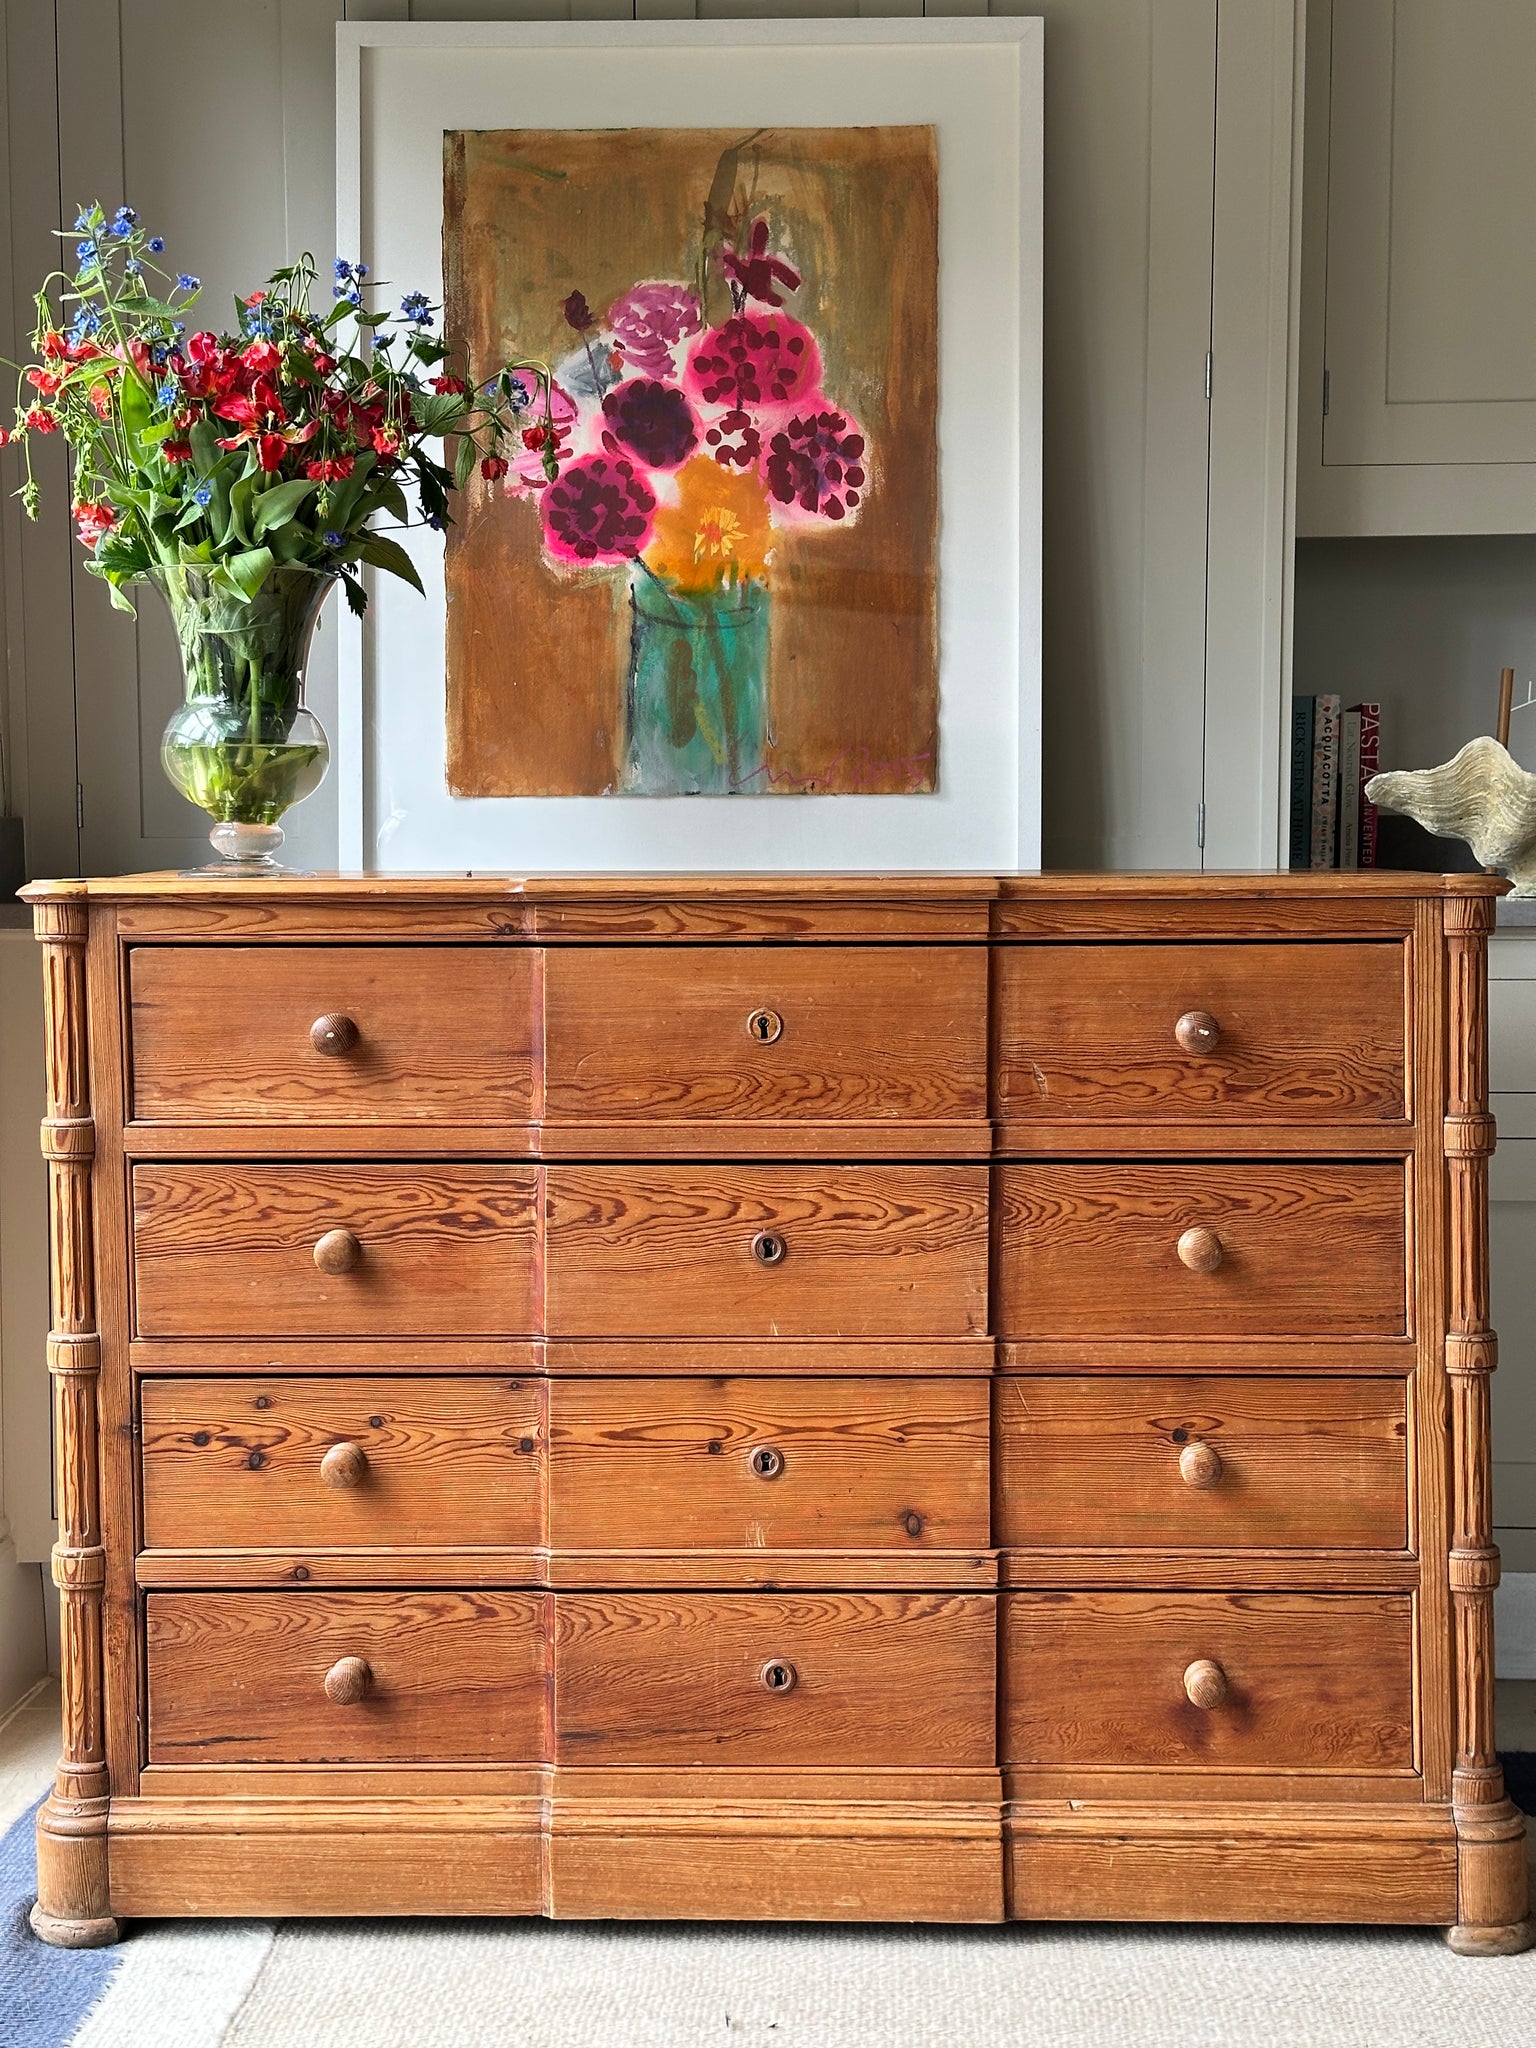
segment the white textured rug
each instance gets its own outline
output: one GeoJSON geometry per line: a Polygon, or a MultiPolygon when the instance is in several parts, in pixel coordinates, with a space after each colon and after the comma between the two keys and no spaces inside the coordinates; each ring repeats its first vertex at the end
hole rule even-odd
{"type": "MultiPolygon", "coordinates": [[[[775,2048],[1531,2048],[1536,2042],[1536,1956],[1476,1962],[1452,1956],[1434,1932],[1122,1928],[857,1929],[514,1923],[328,1923],[281,1926],[232,2024],[214,2037],[230,2048],[676,2048],[768,2044],[775,2048]]],[[[170,2048],[149,2007],[134,2030],[82,2035],[91,2048],[170,2048]]]]}

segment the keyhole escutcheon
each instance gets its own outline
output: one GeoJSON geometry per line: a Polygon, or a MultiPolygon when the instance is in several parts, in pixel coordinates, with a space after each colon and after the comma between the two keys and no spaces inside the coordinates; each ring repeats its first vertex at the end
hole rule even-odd
{"type": "Polygon", "coordinates": [[[783,1021],[780,1014],[770,1008],[759,1008],[750,1013],[747,1022],[747,1030],[756,1042],[764,1044],[773,1043],[782,1035],[783,1021]]]}
{"type": "Polygon", "coordinates": [[[797,1673],[794,1666],[786,1660],[774,1658],[765,1663],[759,1674],[759,1681],[765,1690],[775,1694],[784,1694],[794,1689],[797,1682],[797,1673]]]}
{"type": "Polygon", "coordinates": [[[773,1480],[784,1470],[784,1456],[779,1450],[771,1446],[763,1445],[753,1450],[749,1460],[752,1471],[761,1479],[773,1480]]]}
{"type": "Polygon", "coordinates": [[[784,1238],[776,1233],[766,1231],[758,1234],[753,1238],[751,1248],[754,1257],[765,1266],[775,1266],[786,1257],[787,1247],[784,1238]]]}

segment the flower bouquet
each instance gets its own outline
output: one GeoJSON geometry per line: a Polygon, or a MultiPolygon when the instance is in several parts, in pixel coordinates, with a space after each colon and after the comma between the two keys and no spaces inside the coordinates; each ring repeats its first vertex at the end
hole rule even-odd
{"type": "Polygon", "coordinates": [[[317,270],[307,255],[235,306],[235,332],[187,331],[200,280],[160,267],[164,246],[126,205],[109,217],[98,204],[78,214],[74,272],[50,276],[36,296],[35,361],[19,369],[16,421],[0,438],[26,453],[23,507],[35,519],[40,495],[31,464],[32,439],[62,433],[73,451],[73,518],[91,570],[109,585],[114,605],[132,612],[125,587],[148,579],[168,603],[181,648],[186,700],[166,729],[161,756],[172,783],[216,820],[213,843],[227,857],[267,867],[282,838],[278,817],[320,783],[329,757],[324,733],[303,700],[303,673],[311,635],[328,593],[339,582],[355,612],[367,606],[361,564],[421,585],[409,553],[373,522],[380,516],[441,528],[477,461],[489,480],[506,474],[505,441],[549,483],[558,475],[558,437],[549,372],[540,361],[509,363],[476,392],[448,368],[448,346],[432,332],[437,309],[420,291],[404,295],[395,314],[368,309],[366,265],[337,259],[330,305],[311,308],[317,270]],[[430,449],[456,437],[452,469],[430,449]]]}
{"type": "Polygon", "coordinates": [[[757,217],[742,229],[707,237],[699,290],[677,280],[638,282],[598,318],[579,289],[564,300],[563,315],[576,344],[542,391],[543,417],[521,423],[514,458],[502,473],[507,492],[537,499],[545,560],[564,573],[582,575],[627,566],[631,615],[623,787],[638,793],[750,792],[767,788],[770,731],[767,688],[771,577],[777,537],[791,528],[833,529],[853,521],[873,485],[870,451],[858,422],[824,390],[822,356],[814,333],[784,308],[803,280],[790,261],[772,248],[769,222],[757,217]],[[729,290],[730,316],[706,325],[703,307],[713,264],[729,290]],[[557,474],[544,468],[554,435],[557,474]]]}

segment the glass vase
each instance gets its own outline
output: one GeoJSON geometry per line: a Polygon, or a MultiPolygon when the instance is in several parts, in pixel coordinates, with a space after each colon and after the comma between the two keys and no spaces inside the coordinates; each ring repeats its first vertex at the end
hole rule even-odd
{"type": "Polygon", "coordinates": [[[637,565],[631,583],[631,648],[626,697],[627,741],[623,780],[626,792],[648,795],[753,793],[767,790],[769,594],[763,583],[749,581],[683,593],[637,565]]]}
{"type": "Polygon", "coordinates": [[[317,619],[336,578],[305,568],[283,565],[274,569],[254,598],[244,599],[212,583],[207,571],[193,566],[151,572],[176,626],[184,674],[185,700],[164,729],[161,762],[173,786],[216,821],[208,836],[230,872],[272,873],[284,835],[279,819],[322,782],[330,759],[325,731],[304,702],[304,671],[317,619]]]}

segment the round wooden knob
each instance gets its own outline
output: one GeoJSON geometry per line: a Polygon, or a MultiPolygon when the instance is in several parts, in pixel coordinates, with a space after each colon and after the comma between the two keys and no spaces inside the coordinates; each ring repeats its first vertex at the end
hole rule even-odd
{"type": "Polygon", "coordinates": [[[1223,1247],[1218,1236],[1207,1228],[1197,1226],[1184,1230],[1177,1243],[1177,1254],[1181,1262],[1192,1272],[1211,1273],[1218,1269],[1223,1259],[1223,1247]]]}
{"type": "Polygon", "coordinates": [[[1183,1684],[1186,1695],[1193,1705],[1204,1710],[1213,1709],[1223,1704],[1228,1696],[1228,1680],[1221,1666],[1213,1660],[1201,1658],[1189,1663],[1183,1675],[1183,1684]]]}
{"type": "Polygon", "coordinates": [[[783,1471],[785,1461],[782,1453],[774,1446],[760,1445],[750,1453],[749,1462],[751,1469],[755,1475],[764,1480],[773,1480],[783,1471]]]}
{"type": "Polygon", "coordinates": [[[783,1236],[773,1232],[761,1232],[753,1238],[751,1248],[754,1258],[764,1265],[772,1266],[782,1262],[786,1255],[787,1246],[783,1236]]]}
{"type": "Polygon", "coordinates": [[[324,1690],[328,1699],[339,1705],[351,1705],[362,1700],[370,1688],[372,1681],[371,1669],[364,1659],[354,1656],[347,1656],[335,1663],[327,1673],[324,1680],[324,1690]]]}
{"type": "Polygon", "coordinates": [[[330,1275],[340,1275],[354,1271],[362,1258],[362,1248],[359,1240],[350,1230],[334,1229],[323,1234],[316,1243],[313,1250],[314,1263],[321,1272],[330,1275]]]}
{"type": "Polygon", "coordinates": [[[356,1023],[347,1015],[340,1013],[329,1013],[317,1019],[311,1026],[310,1035],[311,1044],[317,1053],[327,1056],[343,1056],[351,1052],[358,1044],[360,1035],[356,1023]]]}
{"type": "Polygon", "coordinates": [[[1192,1442],[1184,1446],[1179,1458],[1179,1473],[1185,1483],[1194,1488],[1207,1488],[1217,1483],[1221,1476],[1223,1467],[1219,1453],[1210,1445],[1203,1442],[1192,1442]]]}
{"type": "Polygon", "coordinates": [[[362,1447],[355,1442],[343,1441],[330,1446],[322,1459],[320,1469],[322,1480],[327,1486],[340,1489],[353,1487],[361,1483],[368,1469],[368,1459],[362,1447]]]}
{"type": "Polygon", "coordinates": [[[798,1675],[793,1664],[783,1659],[775,1658],[764,1664],[759,1674],[759,1681],[765,1690],[777,1694],[784,1694],[795,1688],[798,1675]]]}
{"type": "Polygon", "coordinates": [[[1203,1011],[1191,1011],[1181,1016],[1175,1026],[1175,1037],[1180,1047],[1188,1054],[1206,1054],[1215,1050],[1221,1035],[1219,1024],[1213,1016],[1203,1011]]]}
{"type": "Polygon", "coordinates": [[[757,1043],[766,1044],[775,1042],[782,1035],[783,1021],[780,1014],[770,1008],[759,1008],[750,1013],[747,1020],[747,1032],[757,1043]]]}

